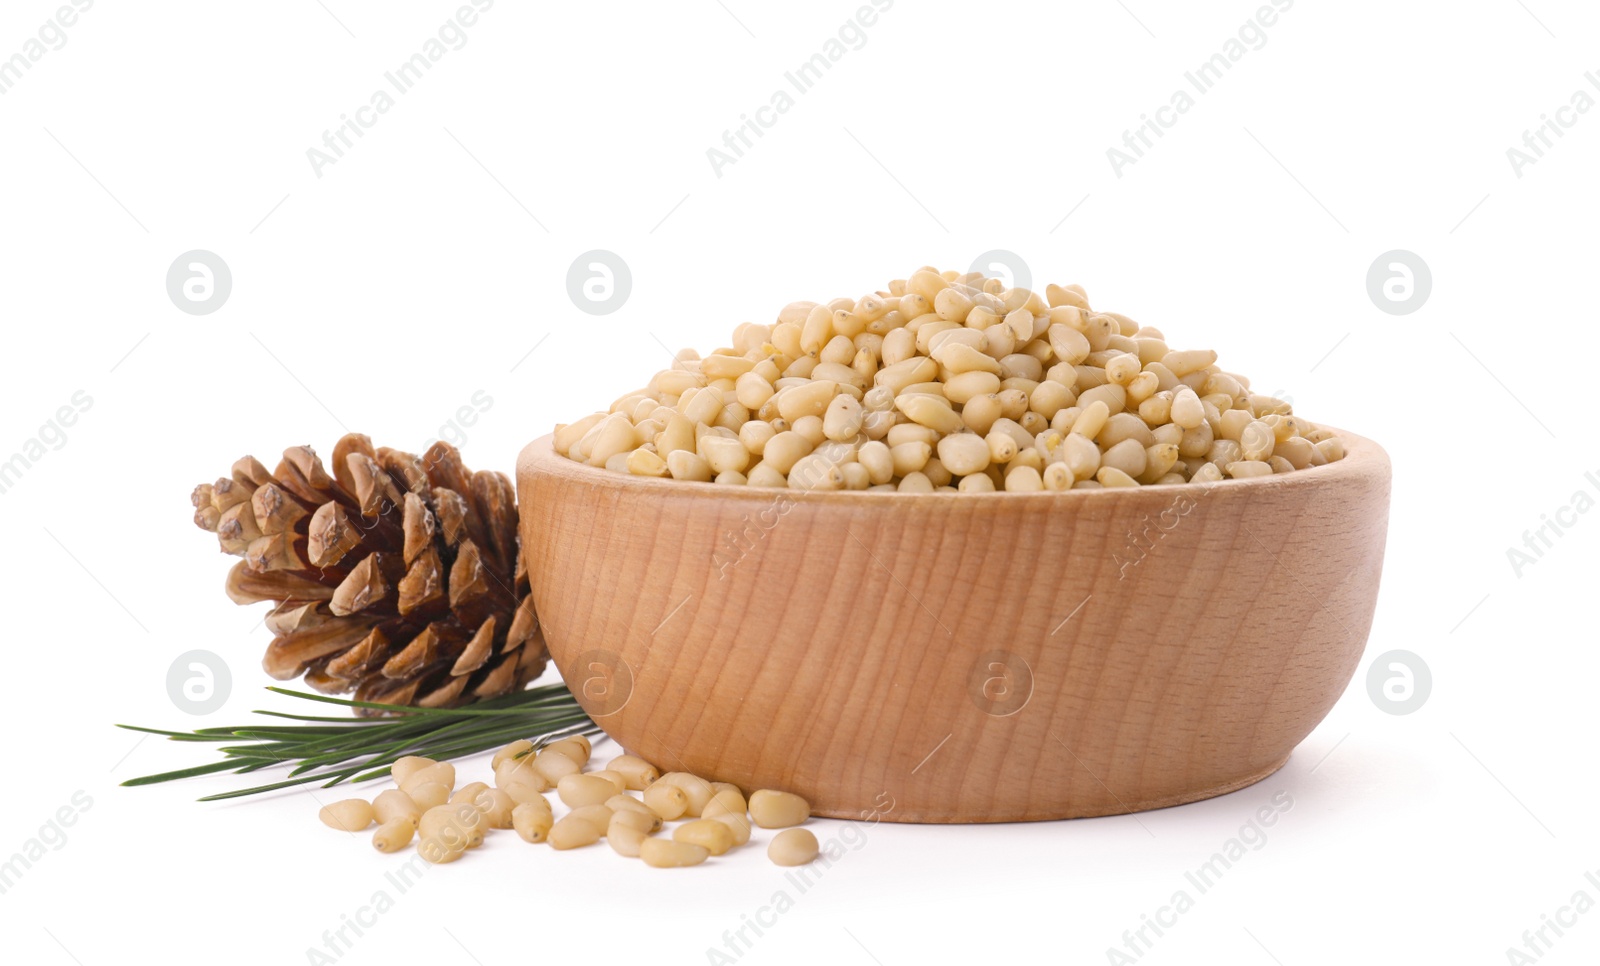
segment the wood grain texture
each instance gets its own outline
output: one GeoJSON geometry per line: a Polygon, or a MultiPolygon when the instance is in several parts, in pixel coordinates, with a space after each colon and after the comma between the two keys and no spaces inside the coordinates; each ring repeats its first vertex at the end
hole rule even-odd
{"type": "Polygon", "coordinates": [[[1355,673],[1374,612],[1387,529],[1390,467],[1378,444],[1343,432],[1349,455],[1338,463],[1283,475],[1214,484],[1030,494],[809,493],[628,477],[575,463],[553,453],[548,436],[524,449],[517,470],[522,536],[535,602],[552,657],[579,699],[612,738],[665,770],[685,770],[746,788],[776,787],[806,796],[818,815],[912,822],[998,822],[1116,814],[1196,801],[1242,787],[1273,773],[1330,709],[1355,673]]]}

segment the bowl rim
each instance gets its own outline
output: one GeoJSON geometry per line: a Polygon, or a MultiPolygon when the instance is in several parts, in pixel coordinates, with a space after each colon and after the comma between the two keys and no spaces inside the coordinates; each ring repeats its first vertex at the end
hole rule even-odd
{"type": "Polygon", "coordinates": [[[913,493],[856,491],[823,491],[743,486],[630,475],[579,462],[556,453],[553,447],[554,432],[537,438],[525,446],[517,458],[517,476],[534,469],[608,490],[658,490],[663,494],[702,495],[770,503],[779,493],[802,502],[845,505],[900,500],[906,501],[957,500],[968,506],[973,500],[999,502],[1135,499],[1157,493],[1164,502],[1185,494],[1209,493],[1224,488],[1221,492],[1250,492],[1271,489],[1327,486],[1355,479],[1390,474],[1390,459],[1382,447],[1371,439],[1324,424],[1316,424],[1344,439],[1347,454],[1339,461],[1292,472],[1244,479],[1227,478],[1216,482],[1171,484],[1060,491],[1010,492],[1006,491],[913,493]]]}

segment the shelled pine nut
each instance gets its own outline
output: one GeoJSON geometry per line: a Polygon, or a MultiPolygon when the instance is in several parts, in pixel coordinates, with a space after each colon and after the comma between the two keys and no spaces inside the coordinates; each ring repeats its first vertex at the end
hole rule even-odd
{"type": "MultiPolygon", "coordinates": [[[[1331,432],[1292,414],[1288,402],[1249,390],[1249,379],[1219,368],[1214,350],[1174,348],[1161,332],[1117,313],[1093,311],[1081,286],[1045,285],[1046,297],[979,274],[923,270],[862,297],[789,303],[771,324],[744,323],[735,328],[731,346],[703,356],[686,350],[644,388],[619,398],[611,409],[556,427],[554,449],[571,459],[638,476],[765,487],[903,492],[1090,489],[1102,486],[1101,469],[1115,486],[1217,481],[1201,466],[1215,464],[1226,479],[1230,463],[1262,463],[1275,472],[1306,470],[1343,458],[1344,449],[1331,432]],[[1080,435],[1084,443],[1037,445],[1046,431],[1080,435]],[[1216,439],[1240,443],[1241,452],[1219,455],[1209,451],[1216,439]],[[1128,447],[1111,452],[1130,438],[1139,442],[1144,461],[1128,447]],[[1171,467],[1165,464],[1168,444],[1181,448],[1171,467]],[[1003,418],[1010,424],[1000,436],[993,429],[1003,418]]],[[[404,788],[408,767],[394,770],[404,788]]]]}
{"type": "Polygon", "coordinates": [[[762,789],[753,792],[749,799],[749,813],[755,824],[763,828],[782,828],[802,824],[810,815],[810,804],[798,795],[776,790],[762,789]]]}
{"type": "Polygon", "coordinates": [[[396,852],[411,843],[417,827],[408,819],[403,817],[381,824],[375,832],[373,838],[373,845],[378,851],[386,853],[396,852]]]}
{"type": "Polygon", "coordinates": [[[405,820],[414,828],[418,824],[423,810],[409,795],[398,789],[389,789],[376,796],[372,803],[375,819],[380,825],[399,820],[405,820]]]}
{"type": "Polygon", "coordinates": [[[450,796],[450,789],[442,783],[434,782],[422,782],[408,785],[404,793],[415,803],[420,812],[425,812],[429,809],[446,803],[450,796]]]}
{"type": "Polygon", "coordinates": [[[768,856],[773,863],[782,866],[796,866],[808,864],[816,858],[820,851],[818,841],[812,831],[801,828],[790,828],[781,832],[772,839],[768,846],[768,856]]]}
{"type": "Polygon", "coordinates": [[[372,824],[375,816],[372,804],[363,799],[346,799],[323,807],[318,814],[323,824],[340,831],[355,832],[364,830],[372,824]]]}
{"type": "Polygon", "coordinates": [[[703,863],[711,853],[701,845],[660,838],[645,838],[641,844],[640,857],[647,865],[659,868],[672,868],[694,866],[703,863]]]}
{"type": "Polygon", "coordinates": [[[734,846],[735,842],[732,830],[725,824],[714,819],[703,818],[681,824],[673,830],[673,841],[690,843],[702,846],[712,855],[722,855],[734,846]]]}
{"type": "Polygon", "coordinates": [[[688,797],[686,792],[675,784],[659,780],[643,791],[643,803],[664,820],[671,821],[681,817],[688,811],[688,797]]]}
{"type": "Polygon", "coordinates": [[[538,802],[545,803],[541,808],[538,803],[530,802],[517,805],[512,812],[512,827],[524,841],[532,843],[544,842],[554,822],[552,811],[546,801],[541,795],[538,802]]]}
{"type": "Polygon", "coordinates": [[[600,840],[603,830],[584,818],[568,815],[553,824],[547,835],[548,844],[558,850],[565,850],[594,844],[600,840]]]}

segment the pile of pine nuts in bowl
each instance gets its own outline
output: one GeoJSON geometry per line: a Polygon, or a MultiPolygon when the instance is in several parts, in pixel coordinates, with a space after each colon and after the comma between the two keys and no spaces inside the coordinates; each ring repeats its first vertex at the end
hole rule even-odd
{"type": "Polygon", "coordinates": [[[371,844],[380,852],[397,852],[415,841],[418,852],[428,863],[448,863],[483,845],[490,830],[513,830],[520,840],[566,850],[595,844],[604,839],[616,853],[658,868],[690,867],[749,843],[753,829],[779,830],[767,843],[768,859],[781,866],[806,865],[818,856],[819,844],[813,832],[799,827],[809,818],[810,805],[798,795],[771,789],[754,790],[747,800],[742,790],[728,783],[711,782],[686,772],[662,774],[644,759],[624,754],[609,761],[604,769],[589,771],[591,742],[578,734],[537,747],[528,740],[516,741],[497,752],[491,763],[494,785],[477,781],[458,786],[455,765],[420,757],[401,758],[390,767],[397,787],[380,792],[374,799],[351,798],[322,807],[319,818],[326,826],[355,834],[376,825],[371,844]],[[566,810],[558,820],[547,792],[553,791],[566,810]]]}
{"type": "Polygon", "coordinates": [[[1287,401],[1251,392],[1249,378],[1222,370],[1212,349],[1172,349],[1163,333],[1117,313],[1092,310],[1082,286],[1049,284],[1042,295],[983,276],[924,267],[876,293],[824,302],[792,301],[772,324],[744,323],[733,330],[732,345],[703,357],[685,349],[644,388],[617,399],[610,408],[556,428],[554,449],[567,458],[620,473],[692,481],[793,489],[919,492],[1032,492],[1212,482],[1305,470],[1343,458],[1344,443],[1336,434],[1293,414],[1287,401]]]}

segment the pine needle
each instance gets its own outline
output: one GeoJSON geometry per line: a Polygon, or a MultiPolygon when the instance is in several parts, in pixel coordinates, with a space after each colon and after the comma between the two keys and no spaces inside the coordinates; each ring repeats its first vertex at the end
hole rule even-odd
{"type": "Polygon", "coordinates": [[[200,801],[218,801],[317,782],[327,787],[345,782],[364,782],[389,776],[392,763],[407,755],[447,760],[498,748],[518,738],[530,738],[539,747],[561,736],[600,733],[563,684],[539,687],[461,708],[429,708],[363,702],[275,687],[266,690],[307,701],[385,712],[388,717],[342,718],[259,710],[254,713],[270,719],[315,722],[302,725],[261,722],[233,727],[210,727],[183,732],[118,724],[124,729],[163,736],[173,741],[222,743],[220,760],[183,769],[129,779],[123,786],[149,785],[231,771],[241,774],[281,765],[294,765],[284,780],[202,797],[200,801]]]}

